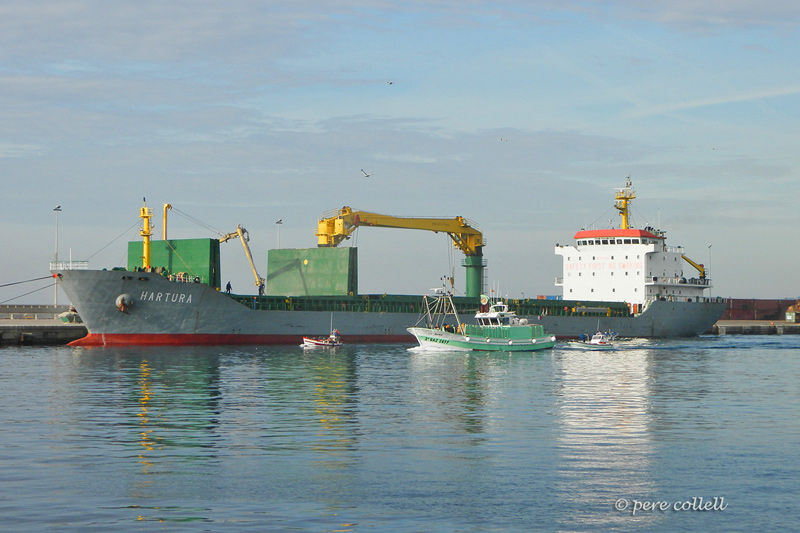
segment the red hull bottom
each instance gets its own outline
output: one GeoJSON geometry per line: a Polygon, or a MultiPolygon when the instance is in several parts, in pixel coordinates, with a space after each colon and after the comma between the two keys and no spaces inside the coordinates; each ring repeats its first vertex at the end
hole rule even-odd
{"type": "MultiPolygon", "coordinates": [[[[68,346],[93,347],[104,346],[182,346],[249,345],[296,345],[302,343],[302,336],[288,335],[242,335],[220,334],[90,334],[84,337],[68,343],[68,346]]],[[[414,337],[407,335],[383,335],[379,336],[367,335],[361,336],[349,334],[346,338],[348,344],[358,343],[369,344],[393,343],[414,344],[414,337]]]]}

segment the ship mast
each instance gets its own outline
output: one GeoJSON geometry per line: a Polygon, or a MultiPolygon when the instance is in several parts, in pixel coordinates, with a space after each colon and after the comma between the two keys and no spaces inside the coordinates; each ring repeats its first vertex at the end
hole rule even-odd
{"type": "Polygon", "coordinates": [[[143,225],[139,235],[143,237],[143,246],[142,267],[146,269],[150,267],[150,239],[152,235],[152,226],[149,219],[153,216],[153,208],[146,208],[146,199],[143,197],[143,207],[140,208],[140,217],[143,221],[143,225]]]}
{"type": "Polygon", "coordinates": [[[621,218],[621,229],[629,229],[629,204],[635,197],[635,193],[632,188],[630,176],[626,176],[626,184],[625,188],[617,189],[615,207],[620,212],[621,218]]]}
{"type": "Polygon", "coordinates": [[[162,240],[167,240],[167,211],[172,209],[172,208],[171,204],[164,204],[163,207],[163,221],[162,236],[162,240]]]}

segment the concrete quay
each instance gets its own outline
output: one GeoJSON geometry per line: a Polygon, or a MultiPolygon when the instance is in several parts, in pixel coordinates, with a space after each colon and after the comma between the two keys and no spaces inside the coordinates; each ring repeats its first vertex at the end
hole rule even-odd
{"type": "Polygon", "coordinates": [[[63,345],[83,337],[87,334],[87,329],[82,323],[64,322],[58,316],[69,309],[66,305],[58,306],[36,305],[0,305],[0,345],[63,345]]]}
{"type": "Polygon", "coordinates": [[[65,323],[58,319],[32,319],[0,319],[0,345],[63,345],[87,335],[87,328],[81,323],[65,323]]]}
{"type": "Polygon", "coordinates": [[[800,334],[800,324],[775,320],[719,320],[712,328],[710,333],[720,335],[777,335],[800,334]]]}

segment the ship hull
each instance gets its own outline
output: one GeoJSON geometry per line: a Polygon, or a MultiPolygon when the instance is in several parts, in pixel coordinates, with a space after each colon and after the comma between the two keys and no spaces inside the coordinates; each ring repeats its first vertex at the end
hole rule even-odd
{"type": "Polygon", "coordinates": [[[616,333],[620,337],[662,338],[667,337],[692,337],[708,332],[725,311],[725,300],[714,300],[697,302],[658,300],[651,303],[644,312],[632,317],[563,316],[542,316],[540,322],[548,332],[555,334],[558,339],[572,339],[584,334],[589,335],[598,331],[608,331],[616,333]]]}
{"type": "MultiPolygon", "coordinates": [[[[350,344],[367,343],[415,343],[415,338],[406,329],[415,325],[420,315],[408,305],[409,312],[289,310],[266,310],[254,309],[229,296],[201,283],[176,283],[154,273],[113,270],[59,270],[58,274],[61,286],[77,310],[89,332],[87,336],[69,344],[77,346],[136,345],[202,345],[299,344],[304,336],[325,336],[330,334],[331,318],[350,344]]],[[[573,338],[602,329],[613,331],[624,337],[657,337],[694,336],[708,331],[724,310],[725,302],[655,302],[643,313],[635,317],[600,318],[576,316],[530,317],[531,322],[539,321],[548,333],[560,338],[573,338]]],[[[409,297],[409,301],[419,301],[420,297],[409,297]]]]}
{"type": "MultiPolygon", "coordinates": [[[[154,273],[118,271],[65,270],[58,272],[61,285],[87,327],[88,335],[70,344],[78,346],[119,345],[196,345],[299,344],[304,336],[327,336],[330,332],[331,312],[310,311],[254,310],[229,296],[201,283],[176,283],[154,273]],[[121,295],[131,304],[122,310],[119,304],[121,295]]],[[[336,312],[334,317],[336,328],[346,333],[349,343],[406,342],[413,340],[406,330],[417,318],[416,313],[336,312]]]]}

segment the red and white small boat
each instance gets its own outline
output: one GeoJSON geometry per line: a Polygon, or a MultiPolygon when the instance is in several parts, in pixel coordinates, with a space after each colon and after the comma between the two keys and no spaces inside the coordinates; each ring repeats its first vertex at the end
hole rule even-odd
{"type": "Polygon", "coordinates": [[[338,330],[332,330],[329,336],[325,338],[309,337],[303,337],[303,344],[301,345],[303,348],[326,347],[337,347],[343,344],[338,330]]]}

